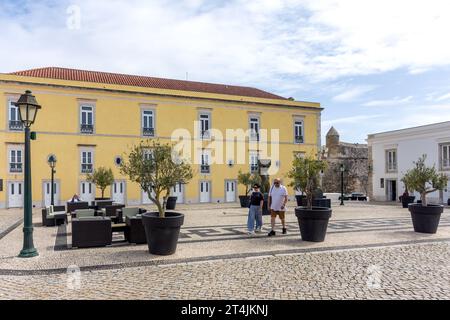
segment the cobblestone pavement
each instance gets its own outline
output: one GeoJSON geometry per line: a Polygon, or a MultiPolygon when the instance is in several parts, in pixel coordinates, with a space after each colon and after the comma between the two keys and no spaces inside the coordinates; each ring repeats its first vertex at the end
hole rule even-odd
{"type": "Polygon", "coordinates": [[[51,275],[41,276],[0,276],[1,289],[0,298],[5,299],[207,299],[411,299],[450,299],[450,242],[444,243],[412,245],[371,249],[351,250],[251,258],[184,264],[154,266],[51,275]]]}
{"type": "MultiPolygon", "coordinates": [[[[34,240],[40,256],[30,259],[16,258],[22,246],[23,233],[20,227],[10,230],[0,241],[0,299],[177,299],[181,298],[198,299],[346,299],[350,298],[397,299],[450,299],[449,267],[450,259],[450,220],[448,207],[444,212],[437,235],[413,233],[409,212],[398,205],[349,203],[344,207],[334,206],[325,243],[302,242],[292,205],[287,214],[288,234],[269,238],[264,234],[251,237],[245,235],[246,211],[235,204],[217,205],[180,206],[177,210],[185,214],[185,221],[176,254],[165,257],[150,255],[146,245],[131,245],[121,242],[104,248],[70,249],[71,225],[56,227],[41,227],[39,209],[34,212],[34,240]],[[81,277],[67,271],[72,266],[80,267],[81,277]]],[[[265,227],[269,226],[269,216],[264,216],[265,227]]],[[[119,234],[114,235],[115,240],[123,236],[119,234]]],[[[0,217],[6,213],[0,209],[0,217]]]]}
{"type": "Polygon", "coordinates": [[[14,228],[18,226],[23,220],[23,210],[19,209],[11,209],[7,210],[0,210],[0,239],[2,238],[9,232],[14,228]]]}

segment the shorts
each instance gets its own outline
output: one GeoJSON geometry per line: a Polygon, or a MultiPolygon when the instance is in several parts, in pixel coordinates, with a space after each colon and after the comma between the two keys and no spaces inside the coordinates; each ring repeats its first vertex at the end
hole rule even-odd
{"type": "Polygon", "coordinates": [[[271,216],[272,218],[276,218],[277,214],[279,216],[281,220],[284,220],[285,218],[285,211],[276,211],[271,209],[271,216]]]}

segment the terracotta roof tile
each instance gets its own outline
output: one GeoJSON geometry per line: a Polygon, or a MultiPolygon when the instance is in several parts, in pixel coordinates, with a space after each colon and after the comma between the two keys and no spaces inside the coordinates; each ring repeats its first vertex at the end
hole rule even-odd
{"type": "Polygon", "coordinates": [[[9,73],[13,75],[42,78],[59,79],[64,80],[88,82],[110,84],[152,88],[176,90],[232,95],[272,99],[279,99],[286,100],[286,98],[264,91],[255,88],[229,85],[198,82],[159,78],[142,76],[81,70],[55,67],[47,67],[9,73]]]}

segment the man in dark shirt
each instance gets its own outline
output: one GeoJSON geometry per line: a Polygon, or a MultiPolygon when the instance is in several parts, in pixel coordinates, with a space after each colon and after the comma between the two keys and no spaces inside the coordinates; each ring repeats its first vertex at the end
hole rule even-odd
{"type": "Polygon", "coordinates": [[[249,236],[255,232],[261,232],[262,222],[262,210],[264,201],[264,197],[260,191],[260,187],[257,183],[253,187],[254,190],[251,195],[250,200],[250,205],[247,224],[248,232],[249,236]],[[255,227],[255,219],[256,221],[256,230],[255,227]]]}

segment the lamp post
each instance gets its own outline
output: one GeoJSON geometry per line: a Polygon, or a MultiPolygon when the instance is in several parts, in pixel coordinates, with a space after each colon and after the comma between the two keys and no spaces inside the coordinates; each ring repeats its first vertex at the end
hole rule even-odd
{"type": "Polygon", "coordinates": [[[341,201],[340,205],[344,205],[344,174],[345,168],[343,164],[340,165],[341,181],[341,201]]]}
{"type": "Polygon", "coordinates": [[[55,154],[54,156],[53,154],[48,157],[48,161],[47,161],[51,169],[51,189],[50,187],[51,195],[51,205],[54,206],[54,174],[56,173],[55,169],[57,160],[55,154]]]}
{"type": "Polygon", "coordinates": [[[30,126],[34,123],[38,110],[42,108],[37,102],[35,98],[28,89],[24,94],[22,94],[17,102],[12,104],[18,107],[20,118],[25,128],[24,130],[25,134],[25,155],[24,188],[24,223],[23,234],[24,232],[23,248],[18,256],[25,258],[34,257],[38,255],[38,253],[34,246],[33,239],[32,210],[32,195],[31,172],[30,132],[30,126]]]}

